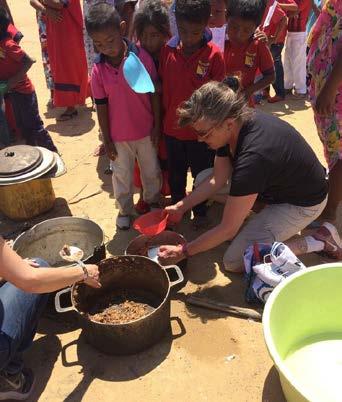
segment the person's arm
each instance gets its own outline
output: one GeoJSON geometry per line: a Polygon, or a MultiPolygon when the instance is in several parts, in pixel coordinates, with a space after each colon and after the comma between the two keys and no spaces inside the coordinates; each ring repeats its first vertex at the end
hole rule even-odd
{"type": "Polygon", "coordinates": [[[117,155],[116,147],[112,140],[110,135],[109,116],[108,95],[105,89],[100,71],[100,67],[95,63],[92,70],[91,79],[91,87],[96,107],[99,125],[101,132],[101,138],[105,148],[108,158],[113,161],[116,159],[117,155]]]}
{"type": "Polygon", "coordinates": [[[87,279],[83,270],[80,266],[56,268],[35,268],[30,265],[29,262],[24,260],[19,256],[5,243],[4,239],[0,237],[0,276],[22,290],[31,293],[47,293],[55,291],[73,284],[76,282],[85,280],[88,285],[95,287],[100,287],[98,280],[98,268],[94,265],[87,265],[87,269],[88,275],[87,279]]]}
{"type": "Polygon", "coordinates": [[[290,2],[292,3],[278,3],[281,8],[284,12],[293,14],[298,12],[298,5],[294,2],[290,2]]]}
{"type": "Polygon", "coordinates": [[[68,5],[68,0],[42,0],[42,2],[46,7],[51,8],[58,10],[60,10],[64,7],[68,5]]]}
{"type": "Polygon", "coordinates": [[[314,108],[317,113],[323,115],[329,115],[333,114],[335,110],[336,98],[338,89],[342,84],[342,49],[340,49],[332,70],[317,98],[314,108]]]}
{"type": "Polygon", "coordinates": [[[30,0],[30,5],[37,11],[44,12],[46,11],[46,7],[38,0],[30,0]]]}
{"type": "Polygon", "coordinates": [[[247,99],[258,90],[261,90],[267,87],[274,82],[275,78],[275,74],[274,63],[273,58],[268,46],[265,43],[258,41],[257,56],[256,64],[260,71],[263,77],[259,82],[253,83],[249,86],[244,89],[245,94],[247,99]]]}
{"type": "Polygon", "coordinates": [[[285,28],[287,24],[287,17],[284,15],[281,19],[277,25],[277,29],[273,36],[269,37],[269,38],[268,42],[269,46],[278,42],[278,38],[285,28]]]}
{"type": "Polygon", "coordinates": [[[115,145],[112,140],[110,136],[109,125],[109,116],[108,105],[107,103],[103,104],[98,104],[97,102],[96,107],[99,125],[101,132],[102,139],[107,155],[110,160],[115,161],[117,155],[117,151],[115,145]]]}
{"type": "Polygon", "coordinates": [[[246,98],[247,99],[256,92],[263,89],[268,87],[268,86],[274,82],[275,78],[275,71],[268,73],[263,73],[263,78],[257,82],[245,88],[244,91],[246,98]]]}
{"type": "Polygon", "coordinates": [[[155,92],[151,94],[151,100],[152,110],[154,117],[154,126],[151,133],[151,139],[154,145],[157,147],[160,139],[161,131],[161,111],[160,96],[157,90],[155,92]]]}
{"type": "Polygon", "coordinates": [[[22,64],[22,68],[14,75],[7,81],[8,88],[10,89],[14,87],[23,79],[25,75],[31,67],[35,62],[35,60],[30,58],[27,54],[21,59],[22,64]]]}
{"type": "Polygon", "coordinates": [[[159,253],[160,260],[169,263],[176,263],[184,258],[209,250],[228,240],[232,240],[236,235],[250,211],[259,194],[252,194],[250,195],[236,197],[228,196],[224,211],[223,217],[221,223],[212,229],[206,232],[186,245],[186,256],[182,245],[174,246],[160,246],[159,253]]]}
{"type": "Polygon", "coordinates": [[[206,179],[193,191],[187,196],[176,204],[165,208],[170,216],[170,221],[176,223],[181,220],[184,213],[217,193],[221,188],[227,184],[227,182],[231,175],[232,167],[229,157],[221,157],[215,156],[213,176],[206,179]]]}

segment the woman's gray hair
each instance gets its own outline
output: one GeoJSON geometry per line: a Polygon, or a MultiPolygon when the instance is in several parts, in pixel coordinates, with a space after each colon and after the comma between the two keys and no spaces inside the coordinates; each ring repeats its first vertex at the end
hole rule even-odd
{"type": "Polygon", "coordinates": [[[205,84],[194,92],[190,98],[182,104],[178,110],[179,120],[179,126],[183,127],[194,124],[197,121],[204,118],[209,119],[219,125],[223,123],[228,118],[239,120],[243,123],[249,120],[253,114],[253,110],[248,107],[246,99],[241,91],[234,92],[226,83],[222,82],[211,81],[205,84]]]}

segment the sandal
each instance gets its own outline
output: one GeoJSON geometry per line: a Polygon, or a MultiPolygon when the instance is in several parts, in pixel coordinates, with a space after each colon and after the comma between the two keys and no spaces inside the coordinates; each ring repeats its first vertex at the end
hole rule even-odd
{"type": "Polygon", "coordinates": [[[78,114],[77,110],[75,110],[71,112],[65,112],[60,115],[56,120],[61,122],[70,120],[78,115],[78,114]]]}

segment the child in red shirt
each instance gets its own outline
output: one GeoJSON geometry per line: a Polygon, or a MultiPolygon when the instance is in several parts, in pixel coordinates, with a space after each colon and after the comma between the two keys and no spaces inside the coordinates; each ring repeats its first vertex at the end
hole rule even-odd
{"type": "Polygon", "coordinates": [[[255,30],[260,24],[265,8],[265,4],[263,0],[256,0],[251,3],[249,0],[229,0],[227,9],[228,15],[228,28],[227,26],[228,39],[225,44],[224,58],[226,69],[226,75],[238,77],[247,99],[249,99],[252,105],[252,100],[251,96],[257,91],[264,89],[273,82],[275,78],[274,65],[271,53],[266,44],[254,37],[255,30]],[[259,69],[263,78],[257,82],[254,82],[256,74],[259,69]]]}
{"type": "MultiPolygon", "coordinates": [[[[187,128],[179,128],[177,110],[182,103],[190,98],[193,92],[204,84],[212,80],[221,81],[224,77],[224,63],[222,54],[217,46],[211,42],[211,34],[206,28],[208,24],[211,12],[210,0],[176,0],[175,12],[179,35],[172,38],[162,50],[160,58],[160,66],[159,71],[162,82],[162,89],[164,116],[163,127],[166,140],[169,171],[169,181],[171,192],[172,203],[176,203],[185,197],[186,190],[187,173],[189,166],[194,179],[200,171],[213,166],[214,153],[203,142],[199,142],[195,130],[187,128]]],[[[206,202],[194,207],[194,227],[197,228],[205,224],[206,208],[206,202]]]]}
{"type": "Polygon", "coordinates": [[[53,151],[57,150],[49,134],[44,127],[42,120],[39,114],[37,98],[34,87],[32,83],[26,74],[34,62],[20,47],[11,37],[7,30],[10,23],[9,17],[4,9],[0,7],[0,81],[2,85],[0,87],[0,96],[1,98],[8,93],[14,111],[17,127],[20,130],[28,145],[41,146],[53,151]]]}
{"type": "MultiPolygon", "coordinates": [[[[133,36],[136,36],[142,48],[146,50],[153,59],[156,67],[158,70],[161,49],[170,38],[169,10],[165,4],[160,0],[156,0],[150,1],[146,0],[137,11],[134,18],[133,27],[133,36]]],[[[158,157],[162,175],[162,182],[161,195],[166,196],[170,195],[170,190],[168,182],[167,156],[165,138],[161,135],[159,139],[158,148],[158,157]]],[[[135,206],[135,210],[140,214],[146,213],[150,210],[150,206],[143,200],[142,191],[142,185],[139,166],[136,161],[134,173],[134,186],[140,189],[140,196],[139,200],[135,206]]]]}

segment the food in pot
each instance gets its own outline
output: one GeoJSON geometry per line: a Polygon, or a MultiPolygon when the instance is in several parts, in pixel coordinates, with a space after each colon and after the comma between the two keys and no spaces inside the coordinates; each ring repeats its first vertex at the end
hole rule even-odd
{"type": "Polygon", "coordinates": [[[96,304],[92,310],[87,315],[90,320],[106,324],[122,324],[142,318],[155,310],[159,303],[153,300],[149,300],[150,298],[143,294],[139,294],[138,291],[131,292],[133,291],[120,290],[113,293],[102,298],[100,302],[96,304]]]}

